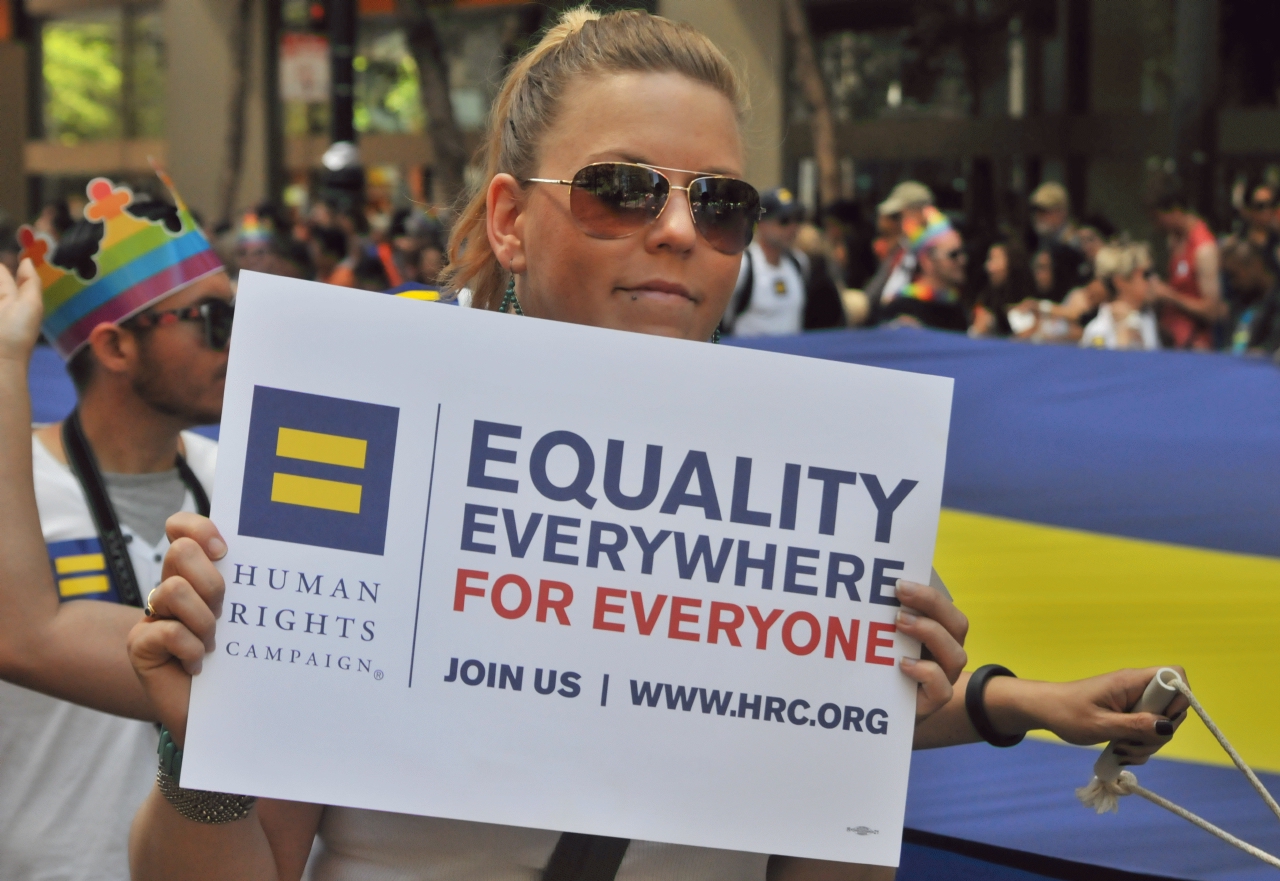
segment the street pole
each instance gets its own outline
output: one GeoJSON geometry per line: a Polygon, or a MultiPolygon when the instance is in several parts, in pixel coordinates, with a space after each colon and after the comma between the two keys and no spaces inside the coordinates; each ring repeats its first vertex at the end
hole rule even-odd
{"type": "Polygon", "coordinates": [[[284,129],[282,99],[280,94],[279,75],[280,48],[283,25],[281,0],[266,0],[265,6],[266,26],[266,48],[264,73],[266,97],[266,174],[269,199],[274,202],[281,199],[286,183],[284,129]]]}
{"type": "Polygon", "coordinates": [[[1214,218],[1214,172],[1216,156],[1217,89],[1220,7],[1218,0],[1175,0],[1175,41],[1176,67],[1172,113],[1173,139],[1171,154],[1175,161],[1178,176],[1192,207],[1212,222],[1214,218]]]}
{"type": "Polygon", "coordinates": [[[355,143],[356,137],[354,122],[354,60],[357,26],[357,0],[329,0],[329,32],[331,52],[331,130],[333,143],[345,141],[355,143]]]}

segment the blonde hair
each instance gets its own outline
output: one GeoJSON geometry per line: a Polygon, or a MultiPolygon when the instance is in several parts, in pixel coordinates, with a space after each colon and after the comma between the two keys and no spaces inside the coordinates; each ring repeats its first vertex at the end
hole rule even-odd
{"type": "Polygon", "coordinates": [[[1117,276],[1128,277],[1138,270],[1145,270],[1151,266],[1150,252],[1146,243],[1138,243],[1113,244],[1103,247],[1096,256],[1094,263],[1096,277],[1103,279],[1117,276]]]}
{"type": "Polygon", "coordinates": [[[732,65],[710,40],[691,26],[632,9],[601,15],[584,6],[564,13],[556,25],[510,70],[492,106],[487,136],[478,156],[484,172],[453,230],[449,244],[450,265],[444,281],[454,289],[471,288],[473,307],[498,310],[509,273],[494,256],[488,239],[486,199],[488,185],[496,174],[509,173],[521,181],[533,175],[538,156],[538,145],[555,118],[558,103],[568,83],[576,76],[628,72],[678,73],[717,89],[732,102],[740,120],[746,113],[745,91],[732,65]]]}

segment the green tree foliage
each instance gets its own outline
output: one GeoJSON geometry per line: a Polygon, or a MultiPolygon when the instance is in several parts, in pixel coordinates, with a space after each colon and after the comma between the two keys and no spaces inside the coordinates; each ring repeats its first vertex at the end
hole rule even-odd
{"type": "Polygon", "coordinates": [[[45,121],[48,137],[68,144],[84,140],[118,137],[122,134],[120,106],[123,75],[119,59],[119,28],[115,23],[98,21],[61,21],[48,23],[43,30],[43,72],[46,92],[45,121]]]}
{"type": "Polygon", "coordinates": [[[355,59],[356,79],[355,125],[360,132],[419,132],[424,128],[425,116],[420,97],[417,65],[407,45],[403,29],[397,29],[362,41],[364,52],[355,59]]]}

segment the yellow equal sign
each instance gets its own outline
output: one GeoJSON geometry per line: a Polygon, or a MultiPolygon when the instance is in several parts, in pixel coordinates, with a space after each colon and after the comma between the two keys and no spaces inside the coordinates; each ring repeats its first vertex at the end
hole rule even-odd
{"type": "Polygon", "coordinates": [[[58,585],[60,596],[69,597],[108,592],[110,588],[109,581],[106,575],[102,574],[106,567],[104,555],[99,553],[71,555],[56,558],[54,562],[55,572],[59,576],[58,585]]]}
{"type": "Polygon", "coordinates": [[[80,596],[90,594],[107,593],[110,589],[110,584],[108,578],[105,574],[92,575],[63,578],[58,583],[60,596],[67,597],[80,596]]]}
{"type": "Polygon", "coordinates": [[[282,427],[278,431],[276,456],[360,469],[364,469],[367,450],[367,440],[282,427]]]}
{"type": "MultiPolygon", "coordinates": [[[[359,469],[364,469],[368,445],[366,440],[330,434],[280,427],[278,431],[276,456],[359,469]]],[[[287,474],[273,473],[271,501],[355,514],[360,514],[362,488],[360,484],[287,474]]]]}
{"type": "Polygon", "coordinates": [[[55,570],[58,575],[66,575],[76,573],[102,571],[106,568],[104,555],[100,553],[91,553],[87,554],[71,555],[56,558],[55,563],[55,570]]]}

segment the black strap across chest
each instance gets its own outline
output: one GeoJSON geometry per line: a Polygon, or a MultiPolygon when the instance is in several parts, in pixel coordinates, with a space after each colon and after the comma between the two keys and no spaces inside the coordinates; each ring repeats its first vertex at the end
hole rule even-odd
{"type": "MultiPolygon", "coordinates": [[[[118,517],[107,493],[97,461],[84,433],[77,407],[63,422],[61,435],[69,466],[84,492],[103,552],[107,568],[122,604],[142,608],[143,599],[118,517]]],[[[182,455],[178,453],[175,463],[180,479],[191,494],[201,515],[208,516],[210,508],[209,500],[206,492],[182,455]]]]}
{"type": "Polygon", "coordinates": [[[543,875],[543,881],[614,881],[631,840],[610,837],[567,832],[561,834],[543,875]]]}

